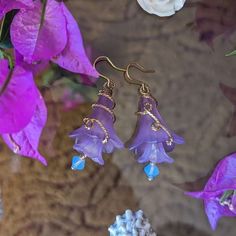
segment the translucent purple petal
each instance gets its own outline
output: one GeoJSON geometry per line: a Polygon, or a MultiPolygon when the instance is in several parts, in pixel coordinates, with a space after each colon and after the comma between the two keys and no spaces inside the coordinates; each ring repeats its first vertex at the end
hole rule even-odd
{"type": "Polygon", "coordinates": [[[2,17],[7,13],[12,10],[17,9],[24,9],[29,7],[33,7],[33,1],[31,0],[0,0],[0,21],[2,17]]]}
{"type": "MultiPolygon", "coordinates": [[[[152,128],[153,123],[154,125],[155,120],[150,115],[146,114],[140,114],[138,118],[137,128],[134,137],[131,139],[130,144],[130,148],[131,150],[135,148],[143,143],[148,142],[155,142],[160,143],[168,141],[170,137],[169,136],[167,132],[162,128],[161,127],[158,131],[154,131],[152,128]]],[[[184,139],[176,134],[170,130],[161,116],[157,108],[157,104],[155,100],[150,97],[141,97],[139,104],[139,112],[143,113],[145,110],[146,104],[150,104],[147,106],[151,108],[150,112],[154,115],[165,128],[173,138],[174,143],[178,144],[182,144],[184,143],[184,139]]],[[[173,150],[174,144],[172,148],[170,147],[168,151],[173,150]]]]}
{"type": "Polygon", "coordinates": [[[38,95],[36,108],[33,116],[30,122],[25,128],[20,131],[16,133],[6,134],[2,135],[3,138],[6,143],[11,150],[13,150],[16,154],[31,158],[36,159],[42,163],[43,165],[47,165],[47,161],[46,160],[38,151],[39,140],[43,129],[46,123],[47,117],[47,110],[43,99],[39,92],[38,91],[38,95]]]}
{"type": "Polygon", "coordinates": [[[188,193],[188,195],[199,198],[207,199],[218,196],[219,195],[228,190],[236,190],[236,153],[230,155],[225,157],[222,161],[219,162],[215,169],[213,173],[206,184],[203,191],[196,193],[188,193]]]}
{"type": "Polygon", "coordinates": [[[102,158],[102,139],[92,136],[88,134],[84,134],[84,135],[77,138],[76,139],[74,147],[74,149],[78,151],[79,152],[83,153],[94,161],[102,165],[104,164],[104,162],[102,158]]]}
{"type": "Polygon", "coordinates": [[[173,163],[174,161],[172,158],[167,155],[162,144],[154,143],[143,143],[145,144],[141,145],[136,149],[135,148],[135,153],[138,158],[138,162],[141,163],[149,162],[156,163],[165,163],[163,162],[169,163],[173,163]]]}
{"type": "Polygon", "coordinates": [[[14,18],[11,27],[11,39],[13,44],[15,48],[19,53],[23,55],[25,60],[30,63],[34,61],[48,60],[57,55],[65,48],[67,41],[67,34],[66,23],[64,15],[62,11],[62,3],[54,0],[48,0],[47,3],[46,11],[42,27],[40,27],[42,9],[42,5],[40,0],[34,0],[34,9],[21,10],[14,18]]]}
{"type": "Polygon", "coordinates": [[[102,165],[104,162],[102,158],[102,153],[111,153],[116,148],[123,148],[123,143],[118,137],[114,129],[113,123],[114,121],[114,117],[111,113],[114,107],[114,102],[106,96],[100,95],[97,104],[98,106],[93,107],[93,111],[89,118],[94,119],[98,121],[102,124],[106,131],[108,135],[108,139],[106,143],[103,142],[106,136],[106,134],[101,126],[95,121],[90,129],[88,129],[83,125],[78,129],[72,132],[69,136],[76,140],[74,147],[78,152],[81,152],[94,161],[102,165]],[[110,111],[106,110],[109,109],[110,111]]]}
{"type": "Polygon", "coordinates": [[[98,78],[98,74],[94,67],[91,64],[85,52],[85,50],[83,44],[82,36],[77,23],[73,16],[72,16],[70,12],[64,4],[62,4],[62,10],[66,20],[67,30],[68,35],[66,36],[68,37],[67,44],[64,50],[54,58],[53,57],[53,61],[62,67],[70,71],[75,73],[79,73],[91,76],[98,78]]]}
{"type": "MultiPolygon", "coordinates": [[[[19,66],[15,66],[11,79],[6,89],[0,97],[0,134],[18,132],[24,128],[30,121],[34,113],[37,102],[38,92],[34,82],[32,73],[26,70],[19,66]]],[[[10,72],[8,68],[8,64],[7,60],[0,60],[0,87],[5,82],[10,72]]]]}
{"type": "Polygon", "coordinates": [[[222,192],[228,190],[236,190],[236,153],[226,156],[223,160],[219,162],[211,177],[209,179],[205,187],[204,191],[207,192],[212,192],[216,195],[220,192],[222,192]]]}
{"type": "Polygon", "coordinates": [[[228,209],[228,207],[222,206],[220,205],[218,201],[212,200],[204,200],[205,210],[207,216],[212,229],[215,230],[217,226],[217,224],[220,218],[224,216],[233,217],[235,217],[236,216],[233,212],[228,209]]]}

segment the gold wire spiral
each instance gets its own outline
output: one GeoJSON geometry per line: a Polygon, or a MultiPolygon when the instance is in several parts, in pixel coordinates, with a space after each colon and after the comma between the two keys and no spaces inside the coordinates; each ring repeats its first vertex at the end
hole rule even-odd
{"type": "Polygon", "coordinates": [[[154,121],[154,122],[151,127],[153,131],[157,131],[161,129],[163,129],[166,133],[168,135],[169,139],[170,140],[166,141],[167,145],[171,145],[173,142],[174,141],[172,136],[168,130],[165,126],[161,124],[160,120],[151,112],[152,110],[152,104],[148,103],[145,103],[144,107],[144,111],[143,112],[141,111],[137,112],[137,114],[142,115],[149,115],[154,121]]]}
{"type": "Polygon", "coordinates": [[[103,139],[102,143],[105,144],[107,143],[109,139],[109,135],[108,132],[102,123],[102,122],[97,119],[91,118],[84,118],[83,121],[86,129],[90,130],[93,127],[94,123],[97,123],[103,131],[105,135],[104,139],[103,139]]]}

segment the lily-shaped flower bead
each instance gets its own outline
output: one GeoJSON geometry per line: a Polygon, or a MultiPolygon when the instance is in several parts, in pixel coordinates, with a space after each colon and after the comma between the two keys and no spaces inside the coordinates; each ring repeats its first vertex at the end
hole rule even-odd
{"type": "Polygon", "coordinates": [[[136,131],[133,137],[130,141],[129,149],[134,151],[138,159],[137,159],[139,163],[143,163],[150,162],[144,169],[144,171],[150,181],[159,175],[159,170],[155,163],[162,163],[164,162],[171,163],[175,160],[168,156],[167,152],[172,152],[176,144],[184,144],[184,139],[173,132],[169,129],[165,122],[162,118],[157,108],[157,104],[156,100],[149,95],[142,95],[139,104],[139,110],[137,113],[139,116],[136,131]]]}
{"type": "Polygon", "coordinates": [[[72,169],[81,170],[84,168],[85,160],[83,160],[87,157],[91,159],[101,165],[103,165],[104,161],[102,157],[102,153],[112,153],[115,148],[123,148],[123,143],[118,137],[115,131],[113,126],[115,118],[113,111],[115,104],[111,96],[111,91],[105,89],[99,92],[99,97],[97,103],[92,106],[93,110],[92,114],[87,118],[84,119],[84,123],[81,127],[70,134],[70,137],[74,138],[75,142],[74,149],[80,153],[81,153],[81,156],[75,156],[72,161],[72,169]]]}
{"type": "Polygon", "coordinates": [[[218,222],[221,217],[236,217],[236,152],[227,156],[219,162],[210,178],[202,191],[196,192],[186,192],[186,194],[190,196],[195,198],[202,199],[204,203],[206,213],[210,224],[213,230],[215,230],[218,222]]]}

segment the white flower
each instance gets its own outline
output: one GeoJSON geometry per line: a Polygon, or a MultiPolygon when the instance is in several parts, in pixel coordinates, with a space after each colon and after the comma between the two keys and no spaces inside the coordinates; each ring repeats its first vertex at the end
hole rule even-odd
{"type": "Polygon", "coordinates": [[[151,14],[153,14],[157,15],[161,17],[170,16],[174,14],[175,14],[175,12],[179,10],[183,7],[186,0],[137,0],[141,7],[146,11],[151,14]]]}

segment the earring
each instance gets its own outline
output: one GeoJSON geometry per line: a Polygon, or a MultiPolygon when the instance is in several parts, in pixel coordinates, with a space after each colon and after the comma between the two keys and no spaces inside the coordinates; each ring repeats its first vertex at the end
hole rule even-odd
{"type": "MultiPolygon", "coordinates": [[[[70,137],[75,139],[74,149],[81,154],[78,156],[74,156],[72,160],[72,170],[83,170],[85,166],[85,162],[86,158],[90,158],[95,162],[101,165],[104,165],[104,161],[102,155],[104,153],[112,153],[116,147],[117,148],[120,149],[124,147],[123,143],[118,137],[115,131],[113,126],[115,121],[115,116],[113,110],[115,106],[115,103],[112,97],[113,89],[115,87],[115,83],[107,77],[101,74],[99,74],[101,78],[105,79],[106,81],[103,86],[103,89],[99,91],[97,103],[92,105],[92,114],[88,117],[83,119],[83,125],[78,129],[74,131],[70,134],[70,137]]],[[[108,57],[102,56],[96,59],[94,63],[94,68],[100,62],[105,61],[113,68],[119,71],[125,72],[126,71],[115,66],[108,57]]]]}
{"type": "Polygon", "coordinates": [[[137,115],[138,115],[138,119],[134,135],[129,142],[129,149],[133,151],[137,157],[137,161],[140,163],[148,163],[144,168],[144,172],[150,181],[156,178],[159,174],[159,170],[157,164],[166,162],[171,164],[174,160],[166,154],[168,152],[172,152],[176,144],[184,144],[184,139],[176,134],[170,130],[165,122],[161,116],[157,108],[158,104],[154,97],[151,95],[150,88],[147,84],[142,81],[132,78],[129,71],[132,67],[137,69],[145,73],[153,73],[154,71],[150,70],[146,70],[140,65],[136,63],[133,63],[128,65],[124,74],[125,79],[128,83],[138,85],[139,87],[140,100],[137,115]]]}

